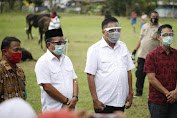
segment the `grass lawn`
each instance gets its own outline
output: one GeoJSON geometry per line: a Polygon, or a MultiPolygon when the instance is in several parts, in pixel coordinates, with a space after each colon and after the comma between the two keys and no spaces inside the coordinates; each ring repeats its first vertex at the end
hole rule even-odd
{"type": "MultiPolygon", "coordinates": [[[[61,25],[63,30],[64,36],[69,39],[69,44],[68,55],[72,61],[75,69],[75,71],[78,77],[79,89],[79,101],[77,105],[77,109],[84,109],[89,111],[93,111],[93,108],[91,96],[89,92],[86,75],[84,72],[86,60],[86,55],[88,47],[100,40],[102,35],[101,30],[101,23],[105,17],[101,16],[93,16],[81,15],[61,14],[61,25]]],[[[38,29],[33,28],[32,31],[34,38],[33,40],[28,40],[25,31],[26,24],[25,21],[25,17],[27,13],[6,13],[0,15],[0,42],[6,36],[14,36],[20,39],[22,43],[21,42],[21,47],[22,47],[30,51],[35,59],[37,59],[45,53],[45,51],[40,49],[40,45],[38,45],[38,37],[39,39],[38,29]]],[[[40,89],[37,84],[34,69],[36,61],[29,61],[27,62],[21,62],[19,65],[24,69],[27,81],[28,98],[27,100],[33,107],[37,113],[41,111],[40,93],[40,89]]],[[[125,42],[130,52],[135,48],[136,44],[139,39],[140,25],[140,18],[138,18],[136,28],[136,33],[134,33],[130,23],[130,19],[123,17],[116,17],[119,21],[122,28],[121,37],[121,41],[125,42]]],[[[149,118],[149,112],[147,104],[148,96],[148,82],[146,77],[144,88],[144,92],[142,97],[133,99],[133,104],[131,108],[125,111],[129,118],[149,118]]],[[[160,24],[170,24],[173,26],[174,32],[177,32],[177,19],[160,19],[160,24]]],[[[135,85],[136,79],[134,74],[136,69],[132,69],[133,77],[133,88],[135,92],[135,85]]],[[[177,42],[175,41],[172,46],[177,48],[177,42]]],[[[176,37],[177,40],[177,36],[176,37]]]]}

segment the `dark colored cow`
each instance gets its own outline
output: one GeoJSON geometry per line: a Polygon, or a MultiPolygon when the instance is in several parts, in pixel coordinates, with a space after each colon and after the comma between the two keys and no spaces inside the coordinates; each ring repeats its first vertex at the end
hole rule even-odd
{"type": "Polygon", "coordinates": [[[38,23],[40,36],[39,43],[40,45],[41,43],[41,49],[43,49],[42,42],[43,38],[43,34],[48,30],[48,27],[50,22],[50,18],[48,17],[44,17],[40,19],[38,23]]]}
{"type": "Polygon", "coordinates": [[[50,17],[50,14],[41,14],[37,15],[33,14],[30,14],[26,16],[26,22],[28,25],[28,30],[27,28],[26,32],[29,40],[29,36],[30,34],[32,39],[33,39],[32,32],[31,34],[32,28],[33,25],[36,29],[38,26],[38,24],[39,20],[45,16],[48,17],[50,17]]]}
{"type": "MultiPolygon", "coordinates": [[[[43,25],[42,24],[44,25],[44,21],[43,20],[45,19],[41,20],[39,19],[42,19],[44,16],[46,20],[47,18],[50,19],[50,14],[41,14],[37,15],[33,14],[30,14],[26,16],[26,22],[28,25],[28,29],[26,31],[28,38],[29,39],[31,35],[31,39],[33,39],[32,32],[31,34],[32,28],[33,25],[35,28],[39,27],[39,23],[40,24],[39,33],[40,33],[40,39],[38,43],[41,43],[41,49],[42,47],[42,34],[45,33],[46,29],[46,26],[41,26],[43,25]],[[41,29],[45,27],[45,30],[41,29]],[[41,23],[40,23],[41,21],[43,22],[41,23]]],[[[47,28],[48,30],[48,25],[47,28]]],[[[46,25],[46,22],[45,24],[46,25]]]]}
{"type": "Polygon", "coordinates": [[[22,48],[22,56],[21,60],[24,61],[28,60],[32,60],[36,61],[37,60],[33,58],[32,54],[28,51],[26,49],[22,48]]]}

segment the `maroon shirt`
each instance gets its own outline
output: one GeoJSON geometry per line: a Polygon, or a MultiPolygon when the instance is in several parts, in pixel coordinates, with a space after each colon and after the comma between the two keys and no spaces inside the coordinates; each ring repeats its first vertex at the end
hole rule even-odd
{"type": "MultiPolygon", "coordinates": [[[[167,55],[163,48],[160,46],[150,52],[147,56],[145,62],[144,68],[144,72],[149,73],[155,73],[155,76],[162,85],[169,91],[171,91],[175,89],[176,88],[177,72],[177,50],[173,48],[170,48],[170,53],[167,55]]],[[[167,105],[167,99],[165,95],[157,90],[150,84],[149,87],[149,101],[155,103],[157,103],[163,105],[167,105]]]]}

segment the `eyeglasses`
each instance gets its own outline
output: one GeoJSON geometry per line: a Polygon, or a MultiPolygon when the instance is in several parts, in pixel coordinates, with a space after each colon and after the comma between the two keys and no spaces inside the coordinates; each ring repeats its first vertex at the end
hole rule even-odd
{"type": "Polygon", "coordinates": [[[56,43],[58,45],[66,44],[67,42],[67,40],[63,40],[65,41],[48,41],[51,43],[56,43]]]}
{"type": "Polygon", "coordinates": [[[115,32],[121,32],[122,27],[112,27],[110,28],[105,28],[104,30],[110,33],[115,32]]]}
{"type": "Polygon", "coordinates": [[[163,32],[165,33],[161,33],[162,38],[163,37],[172,36],[173,38],[174,34],[173,32],[163,32]]]}

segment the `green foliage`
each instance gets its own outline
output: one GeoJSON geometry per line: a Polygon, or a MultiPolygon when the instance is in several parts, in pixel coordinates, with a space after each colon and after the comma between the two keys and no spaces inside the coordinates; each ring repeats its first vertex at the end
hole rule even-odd
{"type": "Polygon", "coordinates": [[[108,0],[110,1],[105,0],[105,1],[109,8],[111,8],[111,9],[116,15],[121,16],[125,16],[130,15],[131,11],[134,10],[139,14],[141,14],[141,11],[146,11],[144,12],[148,13],[155,8],[156,4],[152,3],[155,2],[155,3],[158,1],[150,0],[108,0]]]}
{"type": "MultiPolygon", "coordinates": [[[[86,75],[84,71],[86,60],[86,56],[88,47],[100,40],[102,35],[101,24],[105,16],[94,16],[70,14],[61,14],[61,23],[64,35],[66,37],[69,39],[69,44],[68,54],[73,64],[76,73],[78,77],[79,89],[79,101],[77,104],[77,109],[85,109],[89,111],[93,111],[92,101],[91,96],[89,92],[86,75]]],[[[41,50],[38,44],[38,38],[39,36],[38,29],[32,28],[32,32],[34,36],[34,40],[28,40],[25,31],[26,24],[25,19],[27,13],[23,13],[17,12],[19,13],[12,13],[4,14],[0,15],[0,38],[1,42],[5,36],[15,36],[21,40],[21,46],[31,52],[34,58],[37,59],[45,53],[45,51],[41,50]]],[[[39,86],[37,84],[34,68],[36,63],[35,61],[29,61],[25,62],[18,63],[23,69],[25,73],[27,81],[27,85],[28,97],[27,101],[30,103],[38,114],[41,110],[40,94],[41,94],[39,86]]],[[[138,16],[136,28],[137,33],[134,33],[131,25],[130,20],[125,17],[116,17],[119,21],[122,28],[121,37],[121,41],[125,42],[130,52],[135,48],[136,44],[139,39],[140,25],[140,19],[138,16]]],[[[131,108],[124,111],[130,118],[149,118],[149,112],[147,104],[148,96],[148,82],[146,77],[144,88],[144,93],[142,97],[133,100],[133,104],[131,108]]],[[[169,23],[173,26],[174,32],[177,32],[177,19],[165,19],[160,19],[160,23],[163,24],[169,23]]],[[[135,92],[135,80],[136,82],[135,72],[136,68],[132,70],[133,78],[133,88],[135,92]]],[[[173,44],[173,47],[177,48],[177,43],[176,40],[173,44]]],[[[177,37],[175,34],[175,40],[177,37]]],[[[44,46],[44,41],[43,44],[44,46]]]]}

